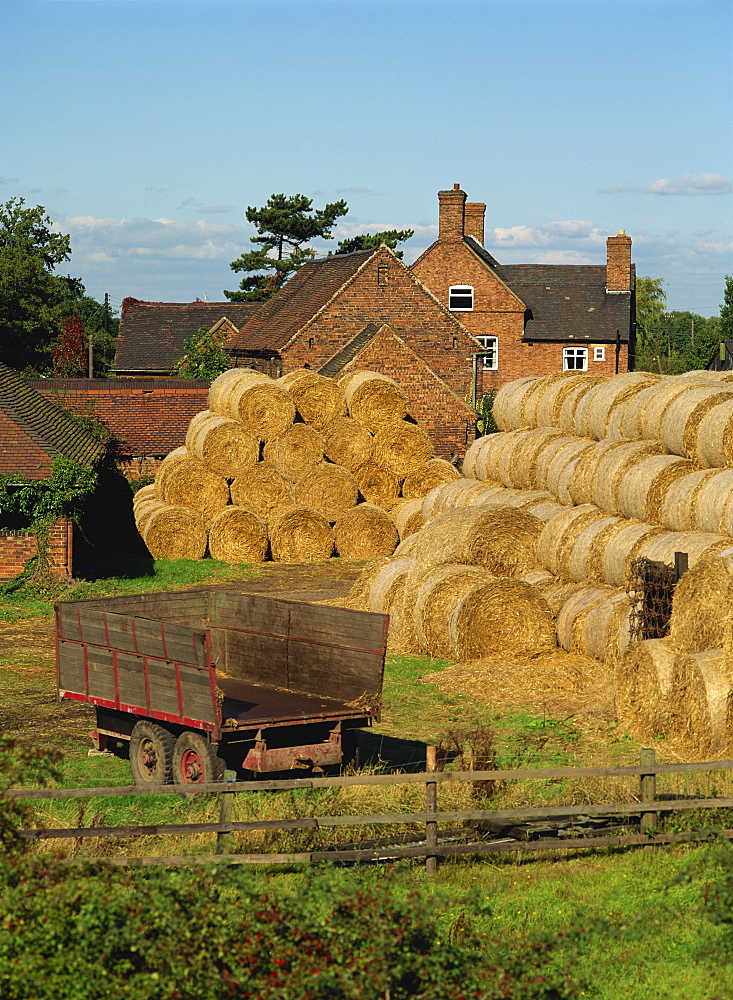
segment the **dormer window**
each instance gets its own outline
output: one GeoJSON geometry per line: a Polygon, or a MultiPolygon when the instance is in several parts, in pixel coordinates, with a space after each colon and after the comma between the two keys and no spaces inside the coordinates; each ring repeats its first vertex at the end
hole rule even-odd
{"type": "Polygon", "coordinates": [[[460,285],[454,285],[449,288],[449,310],[454,311],[472,311],[474,307],[474,290],[472,286],[460,285]]]}

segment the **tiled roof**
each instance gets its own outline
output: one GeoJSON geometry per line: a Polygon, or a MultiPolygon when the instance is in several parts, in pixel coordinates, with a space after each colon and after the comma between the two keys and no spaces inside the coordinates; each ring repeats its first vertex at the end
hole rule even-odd
{"type": "Polygon", "coordinates": [[[170,372],[183,353],[184,341],[197,332],[201,326],[211,327],[224,318],[228,319],[237,330],[244,326],[262,304],[255,302],[207,302],[177,303],[147,302],[128,297],[123,300],[114,368],[116,372],[170,372]]]}
{"type": "Polygon", "coordinates": [[[187,428],[192,417],[207,407],[209,380],[150,378],[97,380],[79,379],[40,379],[28,380],[28,384],[49,398],[77,412],[86,413],[103,421],[119,444],[120,457],[163,456],[184,443],[187,428]]]}
{"type": "Polygon", "coordinates": [[[49,475],[51,461],[61,456],[86,465],[92,465],[103,453],[103,446],[75,421],[69,414],[28,385],[21,375],[0,363],[0,412],[3,416],[4,431],[0,439],[0,473],[15,474],[29,478],[45,478],[49,475]]]}
{"type": "Polygon", "coordinates": [[[375,249],[331,256],[309,262],[302,266],[271,299],[267,300],[240,333],[229,338],[225,346],[230,349],[265,350],[279,350],[337,293],[379,249],[375,249]]]}
{"type": "Polygon", "coordinates": [[[334,377],[341,372],[346,365],[372,340],[380,330],[375,324],[370,323],[323,366],[319,369],[318,373],[325,376],[334,377]]]}
{"type": "Polygon", "coordinates": [[[623,343],[628,342],[631,316],[631,295],[627,293],[606,293],[606,265],[555,265],[524,264],[520,265],[498,265],[493,268],[498,276],[525,304],[529,313],[524,335],[525,340],[533,340],[611,342],[615,340],[617,329],[623,343]]]}

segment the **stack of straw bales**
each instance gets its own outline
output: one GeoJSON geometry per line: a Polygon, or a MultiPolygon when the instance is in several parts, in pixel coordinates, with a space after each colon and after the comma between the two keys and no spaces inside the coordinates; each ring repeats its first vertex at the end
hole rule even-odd
{"type": "Polygon", "coordinates": [[[393,380],[374,372],[354,372],[337,382],[305,368],[274,379],[250,369],[231,369],[214,380],[209,388],[208,409],[192,417],[184,443],[162,461],[153,484],[138,491],[133,508],[138,529],[155,558],[202,558],[208,550],[212,557],[232,562],[258,562],[270,557],[278,561],[297,562],[321,560],[336,554],[351,560],[389,556],[401,541],[422,525],[423,496],[442,484],[461,479],[453,465],[433,455],[433,445],[425,429],[409,416],[406,396],[393,380]]]}
{"type": "MultiPolygon", "coordinates": [[[[501,432],[479,439],[467,450],[463,475],[483,483],[492,503],[518,503],[517,498],[534,490],[548,492],[552,499],[534,506],[544,525],[537,542],[538,565],[557,581],[542,591],[555,616],[558,641],[564,649],[604,660],[615,669],[618,717],[641,735],[669,734],[689,751],[714,752],[733,742],[733,627],[729,608],[733,594],[733,377],[729,373],[699,372],[667,377],[640,372],[599,379],[586,373],[568,372],[550,376],[516,380],[497,391],[493,413],[501,432]],[[632,560],[639,557],[671,565],[677,552],[687,553],[690,570],[676,589],[669,637],[630,643],[631,599],[626,592],[632,560]]],[[[424,498],[423,510],[427,523],[454,499],[438,490],[424,498]]],[[[460,495],[462,502],[471,503],[468,486],[460,495]]]]}

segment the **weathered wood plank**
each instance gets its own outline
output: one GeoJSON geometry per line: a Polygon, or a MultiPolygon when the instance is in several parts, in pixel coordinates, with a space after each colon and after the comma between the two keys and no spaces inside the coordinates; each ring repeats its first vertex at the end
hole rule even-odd
{"type": "Polygon", "coordinates": [[[59,689],[77,693],[86,693],[86,683],[84,667],[84,648],[78,644],[73,642],[60,641],[58,648],[59,689]]]}

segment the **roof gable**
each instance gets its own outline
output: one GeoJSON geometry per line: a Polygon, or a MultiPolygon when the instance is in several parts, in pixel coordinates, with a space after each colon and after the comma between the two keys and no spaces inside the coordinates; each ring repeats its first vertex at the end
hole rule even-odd
{"type": "Polygon", "coordinates": [[[128,297],[123,301],[114,367],[116,372],[170,372],[177,361],[182,357],[184,341],[196,334],[201,326],[220,328],[224,322],[234,332],[242,328],[262,305],[256,302],[207,302],[179,303],[147,302],[128,297]]]}
{"type": "Polygon", "coordinates": [[[307,262],[268,300],[262,304],[258,312],[239,333],[230,337],[225,344],[227,349],[265,350],[278,351],[283,347],[339,293],[375,255],[379,253],[379,247],[374,249],[330,256],[307,262]]]}
{"type": "Polygon", "coordinates": [[[0,363],[0,408],[4,432],[0,437],[0,472],[37,479],[48,477],[53,460],[58,457],[64,457],[85,465],[92,465],[103,453],[103,446],[82,427],[65,411],[30,387],[19,374],[0,363]]]}

